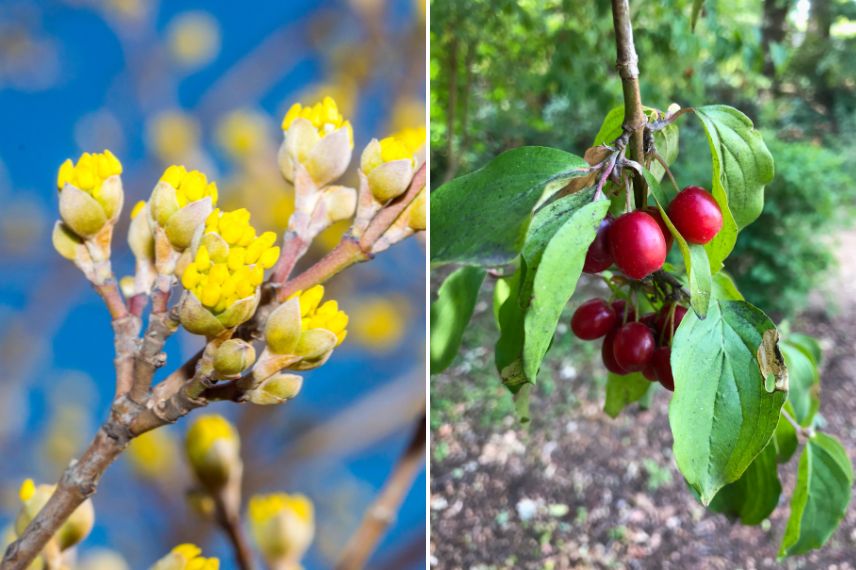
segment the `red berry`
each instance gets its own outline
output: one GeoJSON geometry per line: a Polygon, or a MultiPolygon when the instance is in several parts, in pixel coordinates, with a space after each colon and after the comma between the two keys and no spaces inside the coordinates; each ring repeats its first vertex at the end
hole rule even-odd
{"type": "Polygon", "coordinates": [[[614,329],[605,336],[602,346],[602,360],[604,365],[609,371],[620,375],[624,375],[628,374],[628,371],[621,367],[616,361],[614,355],[614,339],[619,329],[614,329]]]}
{"type": "Polygon", "coordinates": [[[662,232],[656,221],[649,215],[641,211],[634,211],[621,216],[614,221],[609,230],[609,243],[614,262],[625,274],[634,279],[641,279],[662,267],[667,253],[666,242],[662,232]]]}
{"type": "Polygon", "coordinates": [[[663,386],[670,391],[674,391],[674,381],[670,361],[671,349],[668,347],[660,347],[655,350],[651,360],[658,379],[663,386]]]}
{"type": "Polygon", "coordinates": [[[629,320],[633,320],[633,312],[632,307],[628,313],[627,310],[627,302],[623,299],[617,299],[611,303],[611,307],[612,307],[618,319],[618,322],[622,324],[625,322],[625,315],[626,311],[629,320]]]}
{"type": "Polygon", "coordinates": [[[643,376],[648,380],[652,382],[656,382],[657,380],[656,370],[653,364],[653,356],[652,359],[642,371],[643,376]]]}
{"type": "Polygon", "coordinates": [[[613,262],[612,256],[609,250],[608,239],[608,231],[613,221],[612,215],[608,215],[601,222],[594,240],[589,247],[584,263],[583,272],[592,274],[601,272],[611,266],[613,262]]]}
{"type": "Polygon", "coordinates": [[[622,368],[629,371],[643,371],[650,360],[655,348],[655,341],[653,333],[646,325],[638,322],[629,322],[618,329],[613,342],[613,351],[616,363],[622,368]]]}
{"type": "Polygon", "coordinates": [[[723,223],[722,213],[719,206],[711,194],[700,187],[690,185],[679,192],[669,205],[667,213],[674,226],[687,242],[698,244],[705,244],[712,240],[722,227],[723,223]]]}
{"type": "Polygon", "coordinates": [[[605,336],[608,332],[614,328],[618,320],[614,310],[607,302],[602,299],[592,299],[579,306],[574,313],[571,322],[571,327],[574,334],[579,338],[585,340],[593,340],[605,336]]]}
{"type": "Polygon", "coordinates": [[[646,207],[643,211],[649,214],[657,223],[661,230],[665,239],[667,252],[671,247],[674,241],[674,237],[663,219],[658,207],[646,207]]]}

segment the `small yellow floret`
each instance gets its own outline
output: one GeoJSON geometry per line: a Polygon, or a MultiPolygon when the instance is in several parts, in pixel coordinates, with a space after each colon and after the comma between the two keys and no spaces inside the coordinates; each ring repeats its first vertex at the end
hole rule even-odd
{"type": "Polygon", "coordinates": [[[218,188],[214,181],[209,182],[205,174],[197,170],[187,171],[185,167],[180,165],[172,165],[166,169],[160,180],[171,185],[176,191],[176,199],[179,207],[183,207],[189,203],[197,201],[207,197],[211,198],[212,205],[216,205],[218,198],[218,188]]]}
{"type": "Polygon", "coordinates": [[[22,502],[26,502],[30,500],[33,496],[35,494],[36,488],[33,480],[28,478],[22,484],[19,490],[19,497],[22,502]]]}
{"type": "Polygon", "coordinates": [[[96,193],[107,178],[114,175],[122,174],[122,165],[116,157],[108,149],[102,153],[85,153],[81,155],[76,164],[69,159],[63,162],[58,171],[57,182],[58,189],[61,191],[66,184],[71,184],[92,195],[96,193]]]}
{"type": "Polygon", "coordinates": [[[336,103],[331,97],[327,96],[320,102],[314,105],[305,107],[300,103],[294,103],[284,117],[281,126],[283,131],[287,131],[298,118],[306,119],[318,130],[319,134],[323,136],[343,127],[348,130],[351,141],[353,141],[352,126],[341,114],[336,103]]]}
{"type": "Polygon", "coordinates": [[[267,495],[256,495],[250,498],[248,509],[248,516],[254,524],[263,523],[285,511],[289,511],[293,513],[304,522],[311,522],[313,518],[313,504],[307,497],[298,494],[290,495],[283,493],[276,493],[267,495]]]}
{"type": "Polygon", "coordinates": [[[199,417],[189,428],[186,437],[186,443],[188,454],[193,458],[204,457],[218,440],[238,441],[238,435],[231,423],[222,416],[214,414],[207,414],[199,417]]]}
{"type": "Polygon", "coordinates": [[[131,219],[135,219],[140,212],[145,207],[146,203],[145,201],[138,201],[134,206],[130,214],[131,219]]]}
{"type": "Polygon", "coordinates": [[[323,304],[319,304],[324,294],[324,286],[316,285],[305,291],[297,291],[288,298],[299,298],[301,313],[301,330],[320,328],[331,331],[337,338],[337,346],[343,342],[347,335],[348,315],[343,311],[339,309],[337,301],[329,300],[323,304]]]}

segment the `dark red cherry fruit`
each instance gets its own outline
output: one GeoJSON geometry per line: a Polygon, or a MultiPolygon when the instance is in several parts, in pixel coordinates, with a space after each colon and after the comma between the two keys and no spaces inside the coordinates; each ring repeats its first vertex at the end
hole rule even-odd
{"type": "Polygon", "coordinates": [[[667,213],[674,226],[687,242],[698,244],[705,244],[712,240],[722,227],[723,221],[721,210],[712,195],[699,186],[689,186],[680,191],[669,205],[667,213]]]}
{"type": "Polygon", "coordinates": [[[657,207],[646,207],[643,211],[649,214],[657,223],[661,230],[665,239],[667,252],[671,247],[674,241],[674,237],[662,217],[661,213],[657,207]]]}
{"type": "Polygon", "coordinates": [[[635,211],[624,214],[615,220],[610,227],[608,236],[611,254],[615,263],[625,274],[634,279],[640,279],[661,268],[665,260],[667,251],[665,238],[656,221],[647,213],[640,211],[635,211]]]}
{"type": "Polygon", "coordinates": [[[643,376],[648,380],[652,382],[657,382],[657,377],[656,370],[653,363],[653,356],[652,359],[645,367],[642,372],[643,376]]]}
{"type": "Polygon", "coordinates": [[[585,340],[593,340],[605,336],[608,332],[614,328],[618,321],[618,319],[611,305],[602,299],[591,299],[578,307],[571,320],[571,327],[574,334],[579,338],[585,340]]]}
{"type": "Polygon", "coordinates": [[[670,361],[671,348],[667,347],[660,347],[655,350],[651,360],[653,366],[658,380],[667,390],[674,391],[674,381],[670,361]]]}
{"type": "Polygon", "coordinates": [[[609,249],[608,240],[608,231],[614,219],[611,215],[607,215],[601,222],[594,240],[589,247],[584,263],[583,272],[592,274],[601,272],[613,264],[613,259],[609,249]]]}
{"type": "Polygon", "coordinates": [[[655,341],[654,336],[649,327],[639,322],[629,322],[617,330],[613,343],[613,355],[618,366],[628,371],[643,371],[651,358],[655,348],[655,341]]]}
{"type": "Polygon", "coordinates": [[[602,346],[602,360],[604,365],[609,371],[619,375],[625,375],[629,373],[616,362],[614,355],[614,339],[619,329],[613,329],[605,336],[602,346]]]}

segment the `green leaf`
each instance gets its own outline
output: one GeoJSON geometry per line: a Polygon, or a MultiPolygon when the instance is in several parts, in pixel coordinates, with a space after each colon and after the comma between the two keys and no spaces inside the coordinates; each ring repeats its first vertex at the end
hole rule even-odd
{"type": "Polygon", "coordinates": [[[709,506],[711,510],[724,514],[732,518],[739,518],[743,525],[757,525],[766,520],[776,507],[782,490],[778,475],[777,455],[775,446],[771,443],[760,453],[736,482],[727,485],[720,490],[709,506]]]}
{"type": "Polygon", "coordinates": [[[521,249],[532,215],[532,210],[542,195],[564,186],[570,179],[585,174],[589,167],[581,158],[557,149],[541,147],[522,147],[505,152],[479,170],[446,183],[431,194],[431,263],[446,263],[457,262],[475,265],[496,266],[511,262],[521,249]]]}
{"type": "Polygon", "coordinates": [[[652,386],[652,382],[648,381],[641,373],[634,373],[627,375],[620,375],[610,372],[608,376],[606,388],[606,397],[604,407],[605,413],[615,419],[628,404],[642,400],[646,395],[652,386]]]}
{"type": "Polygon", "coordinates": [[[739,291],[731,276],[726,271],[721,271],[712,276],[712,287],[711,294],[714,299],[739,301],[745,299],[739,291]]]}
{"type": "Polygon", "coordinates": [[[727,203],[734,220],[741,229],[759,217],[763,208],[764,201],[763,188],[772,181],[774,174],[773,158],[766,146],[760,133],[754,129],[751,120],[738,110],[724,105],[712,105],[694,108],[694,112],[702,122],[708,137],[713,157],[714,197],[719,201],[716,192],[717,182],[720,182],[727,196],[727,203]]]}
{"type": "Polygon", "coordinates": [[[737,480],[770,440],[776,428],[780,410],[786,399],[786,393],[778,390],[767,392],[756,356],[765,332],[775,330],[774,325],[764,313],[746,302],[713,300],[706,319],[702,320],[692,313],[686,316],[677,331],[673,343],[671,361],[675,384],[675,392],[670,405],[669,418],[674,440],[673,448],[677,465],[691,486],[697,490],[704,504],[708,504],[722,487],[737,480]]]}
{"type": "Polygon", "coordinates": [[[523,327],[525,311],[520,302],[520,289],[526,273],[525,262],[521,262],[521,266],[513,275],[499,280],[503,290],[500,295],[504,294],[506,299],[502,300],[496,313],[500,336],[495,346],[495,364],[503,383],[513,393],[517,393],[522,385],[529,382],[523,373],[522,360],[522,353],[524,333],[523,327]]]}
{"type": "Polygon", "coordinates": [[[784,416],[785,412],[789,413],[793,418],[794,412],[790,402],[786,402],[782,410],[773,439],[773,443],[776,449],[777,459],[778,463],[784,463],[788,462],[795,452],[798,446],[798,439],[796,429],[784,416]]]}
{"type": "Polygon", "coordinates": [[[643,170],[643,174],[651,194],[654,198],[662,217],[673,236],[683,256],[688,277],[692,308],[699,317],[705,318],[710,300],[712,285],[710,267],[704,247],[696,244],[688,244],[675,227],[666,213],[665,208],[669,201],[664,190],[648,170],[643,170]]]}
{"type": "Polygon", "coordinates": [[[463,332],[472,315],[485,274],[484,269],[469,266],[461,268],[450,274],[439,289],[437,299],[431,304],[430,319],[430,374],[440,373],[449,366],[459,351],[463,332]]]}
{"type": "Polygon", "coordinates": [[[691,18],[691,28],[694,32],[699,17],[702,10],[704,4],[704,0],[694,0],[693,2],[691,18]]]}
{"type": "Polygon", "coordinates": [[[823,546],[835,531],[843,519],[850,501],[853,482],[853,474],[852,465],[845,450],[839,441],[833,437],[818,432],[808,441],[800,460],[796,485],[791,502],[791,510],[779,553],[779,557],[801,554],[823,546]]]}
{"type": "Polygon", "coordinates": [[[818,366],[821,364],[822,356],[822,350],[817,339],[809,335],[801,333],[790,333],[787,338],[788,342],[802,349],[806,354],[810,356],[815,365],[818,366]]]}
{"type": "Polygon", "coordinates": [[[788,400],[792,404],[795,417],[799,424],[803,426],[809,426],[819,408],[819,399],[817,393],[820,378],[818,370],[812,358],[797,345],[787,339],[780,343],[780,348],[789,373],[789,389],[788,400]]]}
{"type": "Polygon", "coordinates": [[[609,201],[605,199],[590,203],[575,211],[554,235],[545,248],[535,272],[531,295],[531,303],[526,313],[524,325],[525,333],[523,356],[524,372],[527,377],[534,382],[539,368],[552,340],[563,309],[573,293],[582,270],[586,253],[595,236],[600,223],[605,216],[609,207],[609,201]]]}

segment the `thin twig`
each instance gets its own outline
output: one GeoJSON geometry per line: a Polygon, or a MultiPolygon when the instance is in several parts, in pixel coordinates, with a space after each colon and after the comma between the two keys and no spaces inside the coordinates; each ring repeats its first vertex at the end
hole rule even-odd
{"type": "Polygon", "coordinates": [[[786,409],[782,408],[781,411],[782,416],[791,424],[799,435],[805,438],[810,438],[814,436],[814,431],[811,427],[807,428],[802,426],[788,413],[786,409]]]}
{"type": "Polygon", "coordinates": [[[379,495],[366,512],[359,527],[348,542],[336,566],[336,570],[358,570],[364,567],[388,527],[394,520],[404,498],[410,489],[417,474],[423,468],[425,460],[426,418],[424,411],[419,418],[411,441],[384,485],[379,495]]]}
{"type": "Polygon", "coordinates": [[[216,511],[216,519],[218,524],[226,534],[232,546],[238,566],[242,570],[254,570],[255,566],[252,555],[251,549],[241,522],[238,510],[230,506],[229,502],[222,492],[213,495],[216,511]]]}

